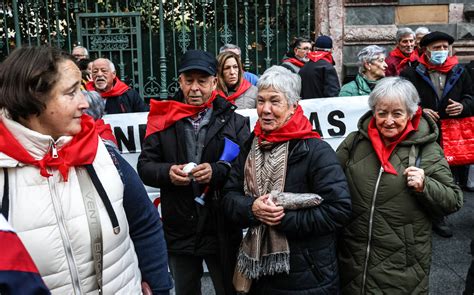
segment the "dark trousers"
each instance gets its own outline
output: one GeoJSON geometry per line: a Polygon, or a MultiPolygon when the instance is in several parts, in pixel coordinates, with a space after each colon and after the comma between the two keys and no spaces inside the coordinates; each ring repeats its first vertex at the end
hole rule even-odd
{"type": "Polygon", "coordinates": [[[466,283],[465,290],[463,294],[464,295],[470,295],[474,294],[474,240],[471,240],[471,258],[472,258],[470,267],[469,268],[466,278],[466,283]]]}
{"type": "Polygon", "coordinates": [[[201,278],[203,274],[203,261],[205,261],[212,281],[215,289],[216,295],[225,295],[225,286],[222,266],[221,266],[217,255],[211,255],[202,257],[198,256],[188,255],[168,254],[168,260],[171,273],[174,279],[176,295],[190,295],[201,294],[201,278]]]}

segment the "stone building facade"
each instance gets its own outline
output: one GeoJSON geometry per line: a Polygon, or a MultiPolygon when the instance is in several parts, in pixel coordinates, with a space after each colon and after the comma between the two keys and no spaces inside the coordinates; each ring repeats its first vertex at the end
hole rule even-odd
{"type": "Polygon", "coordinates": [[[357,54],[363,47],[374,44],[384,46],[388,52],[394,48],[396,30],[401,27],[409,27],[414,30],[421,26],[427,27],[432,31],[436,30],[445,32],[453,36],[456,40],[452,48],[453,53],[457,55],[461,63],[466,63],[474,59],[474,0],[343,0],[315,0],[315,30],[317,34],[325,34],[331,36],[334,41],[334,56],[341,81],[347,81],[357,73],[357,54]]]}

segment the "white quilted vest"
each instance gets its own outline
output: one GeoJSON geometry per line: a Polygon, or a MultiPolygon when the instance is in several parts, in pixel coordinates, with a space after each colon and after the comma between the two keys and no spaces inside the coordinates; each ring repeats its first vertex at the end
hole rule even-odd
{"type": "MultiPolygon", "coordinates": [[[[91,246],[90,233],[81,190],[81,184],[88,175],[84,168],[70,168],[68,182],[64,182],[58,170],[49,171],[53,176],[46,178],[40,175],[39,169],[33,166],[26,166],[0,152],[0,167],[8,167],[10,205],[9,210],[9,222],[16,231],[33,259],[44,281],[53,294],[98,294],[91,246]]],[[[111,202],[118,219],[121,230],[117,235],[113,233],[111,222],[103,204],[95,189],[95,198],[99,212],[103,238],[103,294],[141,294],[141,277],[137,258],[129,232],[127,221],[123,206],[123,184],[116,168],[103,142],[99,140],[97,153],[93,166],[111,202]]],[[[1,114],[0,118],[15,137],[29,152],[36,159],[41,159],[49,149],[52,138],[30,130],[1,114]]],[[[65,136],[58,139],[56,143],[58,149],[71,140],[71,136],[65,136]]],[[[0,203],[4,185],[4,171],[0,168],[0,203]]]]}

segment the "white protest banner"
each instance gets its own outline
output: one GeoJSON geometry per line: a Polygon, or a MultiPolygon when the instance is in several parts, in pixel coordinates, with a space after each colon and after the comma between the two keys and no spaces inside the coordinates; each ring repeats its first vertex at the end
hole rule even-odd
{"type": "MultiPolygon", "coordinates": [[[[300,103],[303,109],[305,115],[310,121],[316,131],[335,149],[346,136],[357,128],[357,123],[359,119],[368,109],[367,100],[368,96],[357,96],[353,97],[341,97],[301,100],[300,103]]],[[[104,115],[105,122],[111,124],[112,130],[118,142],[120,152],[128,159],[130,154],[137,154],[136,157],[141,152],[141,148],[144,138],[148,113],[129,113],[125,114],[104,115]]],[[[256,109],[246,109],[244,110],[237,110],[238,113],[249,118],[250,127],[253,129],[257,120],[257,114],[256,109]]],[[[136,168],[136,160],[130,164],[136,168]]]]}
{"type": "MultiPolygon", "coordinates": [[[[313,126],[313,130],[317,131],[331,146],[335,150],[342,140],[351,132],[357,130],[357,123],[360,117],[369,109],[367,102],[368,96],[359,96],[355,97],[339,97],[303,100],[299,102],[302,107],[305,115],[310,121],[313,126]]],[[[134,169],[136,169],[138,157],[140,153],[146,130],[146,125],[148,113],[134,113],[107,115],[103,118],[105,122],[110,124],[113,132],[117,140],[119,149],[123,156],[134,169]]],[[[252,130],[257,120],[257,114],[256,109],[246,109],[244,110],[237,110],[238,113],[249,118],[249,123],[252,130]]],[[[158,189],[146,187],[152,201],[159,193],[158,189]]]]}

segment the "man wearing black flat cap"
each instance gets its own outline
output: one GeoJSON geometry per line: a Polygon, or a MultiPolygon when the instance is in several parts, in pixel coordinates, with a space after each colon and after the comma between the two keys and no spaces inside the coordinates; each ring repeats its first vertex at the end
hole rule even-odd
{"type": "MultiPolygon", "coordinates": [[[[428,34],[423,37],[420,42],[420,46],[424,48],[424,52],[419,59],[419,64],[415,67],[410,67],[404,70],[400,76],[404,77],[412,82],[416,88],[420,97],[420,104],[423,109],[423,112],[436,122],[439,127],[440,119],[453,118],[458,118],[472,116],[474,101],[470,77],[464,66],[459,64],[456,56],[449,56],[449,47],[454,41],[453,37],[443,32],[436,31],[428,34]]],[[[452,237],[452,230],[442,221],[433,223],[433,228],[436,233],[444,237],[452,237]]],[[[458,176],[464,174],[452,168],[454,174],[458,176]]]]}
{"type": "Polygon", "coordinates": [[[169,266],[175,281],[176,294],[200,294],[203,269],[202,264],[205,260],[217,294],[233,294],[232,277],[237,252],[242,236],[241,231],[226,222],[221,209],[221,190],[229,175],[231,163],[218,160],[224,148],[224,138],[228,138],[241,146],[249,136],[249,127],[245,118],[234,112],[236,107],[216,94],[216,71],[217,61],[212,54],[199,50],[188,50],[182,57],[179,69],[179,83],[184,102],[172,101],[152,101],[143,148],[138,161],[137,170],[143,182],[147,185],[160,188],[162,217],[168,250],[169,266]],[[194,199],[204,194],[204,202],[198,203],[194,199]],[[195,167],[188,171],[187,163],[196,163],[195,167]]]}

